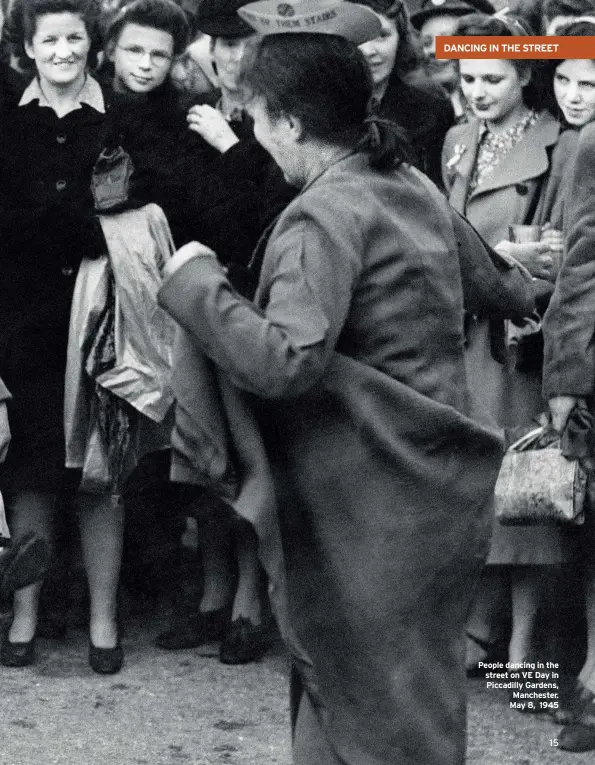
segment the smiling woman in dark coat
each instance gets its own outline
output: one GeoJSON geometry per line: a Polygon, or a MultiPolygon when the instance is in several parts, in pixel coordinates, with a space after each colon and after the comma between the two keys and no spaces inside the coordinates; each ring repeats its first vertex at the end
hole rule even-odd
{"type": "MultiPolygon", "coordinates": [[[[8,418],[13,437],[0,477],[1,490],[5,491],[15,539],[31,531],[51,541],[55,497],[61,489],[64,472],[64,381],[70,308],[78,266],[84,257],[94,257],[105,251],[105,242],[94,212],[90,184],[93,167],[104,143],[105,104],[100,86],[86,72],[87,63],[93,67],[100,40],[97,26],[98,8],[94,0],[16,0],[11,17],[11,34],[23,62],[36,74],[16,107],[0,123],[0,232],[3,250],[0,262],[0,375],[13,397],[8,403],[8,418]]],[[[80,497],[81,534],[90,590],[90,659],[100,651],[117,652],[121,663],[115,612],[121,545],[121,509],[115,506],[99,508],[90,498],[80,497]]],[[[23,666],[33,661],[40,585],[34,585],[15,593],[13,620],[1,650],[0,660],[6,666],[23,666]]]]}

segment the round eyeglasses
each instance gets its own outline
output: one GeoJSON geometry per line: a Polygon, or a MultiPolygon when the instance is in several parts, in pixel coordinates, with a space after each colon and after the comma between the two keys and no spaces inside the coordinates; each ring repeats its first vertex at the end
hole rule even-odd
{"type": "Polygon", "coordinates": [[[152,51],[150,52],[139,46],[124,47],[117,45],[129,58],[132,62],[138,62],[142,60],[145,55],[149,55],[150,61],[153,66],[160,68],[167,66],[172,61],[172,57],[160,51],[152,51]]]}

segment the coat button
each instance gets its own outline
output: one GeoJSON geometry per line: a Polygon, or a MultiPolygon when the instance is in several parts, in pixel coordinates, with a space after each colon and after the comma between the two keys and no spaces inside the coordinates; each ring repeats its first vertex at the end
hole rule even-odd
{"type": "Polygon", "coordinates": [[[72,276],[74,272],[74,268],[70,266],[63,266],[61,269],[63,276],[68,277],[72,276]]]}
{"type": "Polygon", "coordinates": [[[523,196],[527,195],[529,190],[527,185],[519,183],[520,184],[516,184],[515,188],[518,194],[522,196],[523,196]]]}
{"type": "Polygon", "coordinates": [[[67,185],[66,181],[64,180],[58,180],[55,185],[57,191],[61,192],[65,190],[67,185]]]}
{"type": "Polygon", "coordinates": [[[61,133],[63,134],[58,134],[56,137],[57,142],[60,144],[65,144],[67,139],[67,138],[66,134],[65,134],[61,133]]]}

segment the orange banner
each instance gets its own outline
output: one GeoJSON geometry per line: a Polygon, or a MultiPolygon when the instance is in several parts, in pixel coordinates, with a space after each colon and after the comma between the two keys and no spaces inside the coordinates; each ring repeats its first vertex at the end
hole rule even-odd
{"type": "Polygon", "coordinates": [[[595,59],[595,36],[574,37],[564,36],[533,36],[529,37],[511,36],[437,36],[436,41],[436,59],[595,59]]]}

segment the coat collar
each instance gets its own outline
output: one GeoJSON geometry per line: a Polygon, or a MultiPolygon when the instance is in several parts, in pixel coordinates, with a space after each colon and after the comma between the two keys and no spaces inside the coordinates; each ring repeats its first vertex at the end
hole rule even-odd
{"type": "MultiPolygon", "coordinates": [[[[79,106],[85,104],[91,106],[96,112],[105,113],[105,105],[102,91],[100,86],[96,80],[87,75],[82,89],[78,97],[79,106]]],[[[24,92],[19,102],[19,106],[25,105],[37,100],[40,106],[45,107],[51,107],[46,97],[41,89],[38,79],[34,78],[24,92]]]]}
{"type": "Polygon", "coordinates": [[[332,176],[336,170],[340,169],[344,163],[355,158],[359,159],[361,164],[362,158],[362,153],[355,150],[348,151],[334,160],[326,167],[304,185],[300,190],[300,195],[308,189],[322,178],[327,179],[329,175],[332,176]]]}
{"type": "MultiPolygon", "coordinates": [[[[479,187],[470,194],[469,200],[493,190],[517,184],[541,176],[546,173],[550,165],[548,149],[557,142],[560,131],[559,122],[547,112],[541,112],[537,121],[527,132],[527,140],[521,140],[509,151],[479,187]]],[[[467,150],[455,167],[455,172],[463,177],[467,189],[476,160],[481,124],[475,120],[461,129],[461,143],[467,146],[467,150]]]]}

